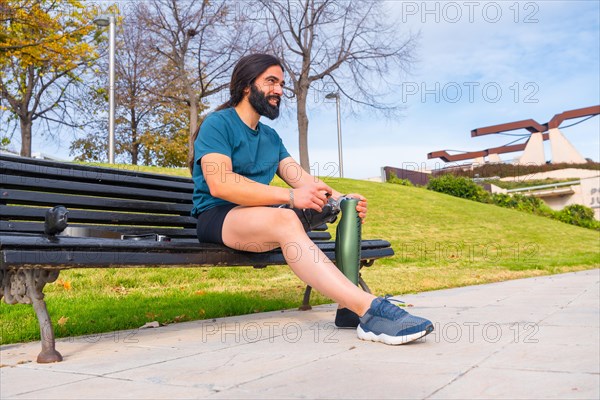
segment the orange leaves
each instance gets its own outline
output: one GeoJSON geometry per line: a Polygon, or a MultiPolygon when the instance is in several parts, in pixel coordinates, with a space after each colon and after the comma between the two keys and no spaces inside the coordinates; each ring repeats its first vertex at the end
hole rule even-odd
{"type": "Polygon", "coordinates": [[[129,290],[122,285],[118,286],[115,286],[111,288],[114,292],[120,295],[127,295],[129,292],[129,290]]]}
{"type": "Polygon", "coordinates": [[[187,320],[187,318],[185,314],[180,315],[176,316],[173,318],[173,322],[181,322],[187,320]]]}
{"type": "Polygon", "coordinates": [[[30,66],[62,72],[74,69],[82,60],[96,57],[95,48],[86,39],[96,29],[92,21],[92,8],[86,9],[80,2],[69,0],[50,1],[38,0],[3,0],[7,3],[7,9],[11,11],[9,18],[10,23],[3,26],[3,32],[0,36],[0,52],[4,53],[0,61],[0,66],[12,64],[18,64],[22,69],[30,66]]]}
{"type": "Polygon", "coordinates": [[[155,319],[161,315],[159,314],[157,314],[153,312],[147,312],[145,315],[147,318],[152,320],[155,319]]]}
{"type": "Polygon", "coordinates": [[[55,282],[55,286],[56,285],[63,288],[64,290],[69,291],[72,289],[71,282],[69,281],[65,281],[61,279],[59,279],[55,282]]]}
{"type": "Polygon", "coordinates": [[[69,319],[69,317],[61,316],[57,322],[57,325],[62,328],[64,328],[66,325],[69,319]]]}

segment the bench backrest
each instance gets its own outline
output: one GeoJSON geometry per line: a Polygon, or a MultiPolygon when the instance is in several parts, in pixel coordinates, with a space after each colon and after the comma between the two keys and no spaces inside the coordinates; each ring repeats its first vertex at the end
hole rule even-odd
{"type": "MultiPolygon", "coordinates": [[[[136,166],[118,166],[110,168],[43,160],[0,154],[0,232],[40,234],[44,232],[44,220],[46,212],[49,208],[59,205],[67,207],[69,227],[94,229],[132,235],[156,234],[165,235],[173,239],[196,239],[196,219],[189,215],[192,207],[193,182],[191,178],[147,173],[138,171],[136,166]]],[[[325,224],[308,233],[313,240],[331,240],[325,224]]]]}
{"type": "Polygon", "coordinates": [[[174,238],[196,238],[196,220],[191,216],[193,184],[191,178],[152,174],[136,171],[133,167],[116,169],[33,159],[0,154],[0,231],[13,232],[43,233],[45,213],[51,206],[62,205],[69,209],[68,219],[70,227],[85,227],[135,235],[153,233],[162,234],[174,238]]]}

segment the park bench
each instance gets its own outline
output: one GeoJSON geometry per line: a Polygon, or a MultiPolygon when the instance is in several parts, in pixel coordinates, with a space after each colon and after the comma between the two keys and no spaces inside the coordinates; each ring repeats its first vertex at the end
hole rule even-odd
{"type": "MultiPolygon", "coordinates": [[[[56,351],[54,333],[44,299],[43,287],[56,280],[61,270],[78,268],[238,266],[251,266],[258,268],[286,263],[279,249],[261,253],[238,251],[219,245],[198,242],[196,235],[196,220],[191,216],[193,183],[190,178],[144,173],[126,167],[109,168],[34,159],[0,153],[0,297],[8,304],[33,304],[40,327],[42,351],[36,360],[41,363],[61,361],[63,357],[56,351]],[[59,205],[68,210],[68,227],[62,232],[54,234],[45,228],[50,209],[56,210],[59,205]]],[[[394,255],[389,242],[382,240],[363,240],[361,244],[361,266],[370,266],[377,259],[394,255]]],[[[329,259],[335,261],[335,245],[325,226],[308,234],[329,259]]],[[[308,309],[311,287],[307,287],[301,309],[308,309]]],[[[360,279],[361,287],[369,292],[368,286],[360,279]]]]}

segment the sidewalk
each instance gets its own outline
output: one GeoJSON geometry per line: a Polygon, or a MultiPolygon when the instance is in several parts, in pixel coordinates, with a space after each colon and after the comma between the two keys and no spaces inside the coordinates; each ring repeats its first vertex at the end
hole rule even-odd
{"type": "Polygon", "coordinates": [[[600,397],[600,270],[596,270],[401,296],[402,301],[414,305],[408,311],[435,321],[435,332],[420,341],[400,347],[357,340],[355,330],[338,330],[333,328],[334,305],[320,306],[307,313],[293,310],[178,324],[163,327],[58,340],[57,348],[64,356],[64,362],[44,365],[33,362],[40,348],[39,343],[2,346],[0,356],[0,399],[115,399],[252,398],[263,399],[296,398],[521,398],[565,398],[596,399],[600,397]]]}

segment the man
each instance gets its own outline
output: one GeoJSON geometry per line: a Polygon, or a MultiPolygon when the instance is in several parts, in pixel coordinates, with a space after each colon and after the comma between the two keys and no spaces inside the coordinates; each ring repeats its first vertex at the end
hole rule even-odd
{"type": "MultiPolygon", "coordinates": [[[[200,241],[222,244],[242,251],[263,252],[279,247],[292,270],[300,279],[340,305],[336,317],[337,327],[356,328],[360,339],[378,341],[390,344],[400,344],[413,341],[433,331],[433,325],[428,320],[410,315],[387,300],[362,291],[342,274],[337,268],[313,243],[307,235],[297,215],[291,208],[310,209],[321,212],[330,195],[336,200],[341,194],[304,170],[288,153],[279,136],[274,130],[259,121],[261,116],[273,119],[278,117],[284,82],[283,66],[277,58],[266,54],[252,54],[241,59],[234,68],[230,85],[230,100],[206,117],[195,137],[192,173],[195,184],[193,216],[198,218],[197,232],[200,241]],[[276,174],[291,187],[283,188],[268,185],[276,174]],[[289,203],[289,208],[271,207],[289,203]]],[[[359,194],[348,195],[359,199],[357,211],[363,222],[367,212],[367,200],[359,194]]]]}

